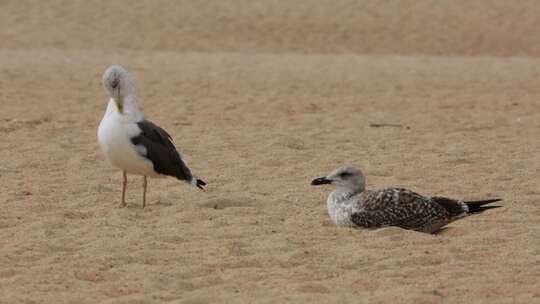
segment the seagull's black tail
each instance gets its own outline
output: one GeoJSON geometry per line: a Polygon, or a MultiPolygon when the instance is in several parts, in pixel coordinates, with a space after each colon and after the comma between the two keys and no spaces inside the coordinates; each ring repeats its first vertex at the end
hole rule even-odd
{"type": "Polygon", "coordinates": [[[194,186],[202,190],[205,190],[204,186],[208,185],[207,184],[207,183],[200,179],[195,176],[193,176],[190,183],[194,186]]]}
{"type": "Polygon", "coordinates": [[[472,214],[473,213],[480,213],[486,210],[496,208],[503,207],[501,206],[484,206],[484,205],[499,201],[501,201],[501,199],[488,199],[490,200],[470,201],[464,202],[467,206],[469,210],[468,213],[472,214]]]}

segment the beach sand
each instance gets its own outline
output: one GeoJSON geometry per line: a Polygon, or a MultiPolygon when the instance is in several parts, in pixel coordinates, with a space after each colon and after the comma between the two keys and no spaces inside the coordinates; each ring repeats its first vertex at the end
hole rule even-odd
{"type": "Polygon", "coordinates": [[[535,1],[398,1],[388,4],[371,1],[136,1],[93,2],[56,0],[45,2],[4,1],[0,6],[0,225],[0,303],[540,303],[540,38],[540,4],[535,1]],[[122,173],[105,162],[95,136],[108,99],[101,85],[102,72],[113,62],[126,66],[137,81],[139,101],[146,118],[167,129],[194,173],[209,183],[206,193],[174,179],[149,179],[148,206],[141,210],[142,178],[130,175],[128,187],[128,208],[119,208],[122,173]],[[502,207],[455,222],[437,236],[392,228],[368,231],[334,227],[327,216],[325,200],[332,187],[311,187],[310,181],[347,162],[363,168],[369,188],[403,186],[424,194],[466,199],[503,198],[502,207]],[[398,126],[375,127],[371,124],[394,124],[398,126]]]}

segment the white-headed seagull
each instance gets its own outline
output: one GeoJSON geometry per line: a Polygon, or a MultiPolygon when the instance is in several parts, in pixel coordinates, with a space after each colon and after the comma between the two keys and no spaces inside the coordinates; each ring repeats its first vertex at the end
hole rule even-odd
{"type": "Polygon", "coordinates": [[[173,144],[171,136],[163,129],[144,118],[138,106],[134,83],[127,70],[118,65],[113,65],[106,70],[103,76],[103,85],[110,97],[105,114],[98,128],[98,140],[101,148],[107,160],[114,166],[122,170],[123,181],[120,207],[126,206],[125,196],[127,181],[127,174],[143,175],[143,193],[142,204],[144,209],[146,202],[147,177],[160,177],[171,176],[204,190],[205,182],[193,175],[173,144]]]}

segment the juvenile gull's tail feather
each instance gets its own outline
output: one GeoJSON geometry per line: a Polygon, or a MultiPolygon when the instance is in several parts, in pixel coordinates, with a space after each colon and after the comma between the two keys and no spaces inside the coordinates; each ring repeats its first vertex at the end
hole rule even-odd
{"type": "Polygon", "coordinates": [[[484,206],[484,205],[502,200],[500,199],[493,199],[474,201],[462,201],[451,199],[443,197],[432,197],[432,199],[446,210],[454,218],[459,218],[471,214],[479,213],[489,209],[497,208],[502,206],[484,206]]]}

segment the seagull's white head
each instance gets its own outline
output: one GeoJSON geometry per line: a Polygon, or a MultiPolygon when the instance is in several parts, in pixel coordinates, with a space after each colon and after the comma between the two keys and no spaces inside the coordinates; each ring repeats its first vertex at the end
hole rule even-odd
{"type": "Polygon", "coordinates": [[[133,80],[126,69],[119,65],[112,65],[104,72],[103,77],[103,85],[104,87],[116,103],[119,112],[123,114],[124,104],[124,99],[129,96],[135,96],[135,85],[133,80]]]}
{"type": "Polygon", "coordinates": [[[352,192],[361,192],[365,190],[365,179],[364,175],[360,169],[352,165],[347,165],[338,168],[326,176],[314,179],[311,183],[311,185],[318,185],[331,184],[336,186],[339,188],[352,192]]]}

